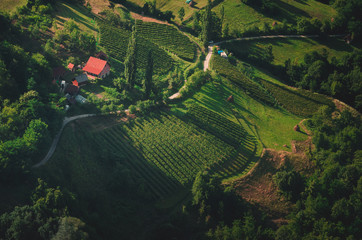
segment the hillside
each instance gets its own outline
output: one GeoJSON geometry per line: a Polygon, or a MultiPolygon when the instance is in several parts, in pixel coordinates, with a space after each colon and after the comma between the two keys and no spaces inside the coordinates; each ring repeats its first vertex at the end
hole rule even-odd
{"type": "Polygon", "coordinates": [[[189,240],[360,239],[361,195],[362,84],[361,16],[362,6],[359,0],[324,1],[320,0],[192,0],[123,1],[117,0],[21,0],[12,2],[5,0],[0,2],[0,239],[9,240],[82,239],[189,240]]]}
{"type": "Polygon", "coordinates": [[[255,28],[262,29],[266,23],[271,28],[275,21],[278,25],[284,21],[291,24],[295,24],[298,18],[316,18],[322,21],[325,20],[329,21],[336,15],[336,11],[331,7],[318,1],[313,0],[301,1],[292,1],[288,0],[272,1],[276,5],[270,13],[265,14],[257,7],[245,4],[237,0],[225,0],[212,9],[215,13],[219,14],[222,7],[224,8],[224,13],[225,17],[224,24],[229,24],[230,32],[237,31],[243,32],[248,29],[255,28]]]}

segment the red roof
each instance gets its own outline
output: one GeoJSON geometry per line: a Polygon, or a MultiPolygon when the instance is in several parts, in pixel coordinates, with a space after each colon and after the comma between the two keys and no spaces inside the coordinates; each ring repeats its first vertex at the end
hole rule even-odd
{"type": "Polygon", "coordinates": [[[83,69],[83,71],[97,75],[99,75],[105,67],[107,63],[108,62],[94,57],[90,57],[86,65],[83,69]]]}
{"type": "Polygon", "coordinates": [[[78,86],[79,85],[77,81],[78,80],[73,80],[72,83],[74,86],[78,86]]]}
{"type": "Polygon", "coordinates": [[[68,69],[71,70],[74,68],[74,64],[70,63],[68,65],[68,69]]]}

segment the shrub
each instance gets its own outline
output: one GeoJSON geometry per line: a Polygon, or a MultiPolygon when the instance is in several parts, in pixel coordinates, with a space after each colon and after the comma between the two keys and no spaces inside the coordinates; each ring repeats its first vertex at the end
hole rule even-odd
{"type": "Polygon", "coordinates": [[[129,108],[129,113],[131,114],[135,114],[137,111],[137,109],[135,105],[130,105],[129,108]]]}

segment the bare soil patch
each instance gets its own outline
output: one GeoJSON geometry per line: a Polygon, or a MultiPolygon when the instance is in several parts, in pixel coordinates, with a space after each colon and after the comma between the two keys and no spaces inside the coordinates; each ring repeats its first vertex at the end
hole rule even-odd
{"type": "Polygon", "coordinates": [[[88,3],[89,3],[92,9],[92,12],[96,14],[100,14],[98,13],[106,9],[109,9],[110,4],[108,0],[86,0],[86,5],[88,1],[88,3]]]}
{"type": "Polygon", "coordinates": [[[132,12],[131,11],[131,16],[135,19],[144,21],[145,22],[153,22],[161,24],[170,25],[172,25],[167,22],[168,21],[163,21],[149,17],[146,17],[136,13],[132,12]]]}
{"type": "Polygon", "coordinates": [[[286,216],[290,213],[294,206],[294,205],[279,195],[278,190],[272,179],[275,174],[281,169],[294,169],[304,175],[309,175],[313,172],[314,166],[312,162],[310,162],[305,153],[305,149],[309,149],[311,146],[311,138],[309,138],[305,141],[298,142],[296,141],[292,142],[292,146],[294,146],[295,151],[291,152],[285,151],[279,151],[272,149],[264,149],[261,159],[259,161],[251,171],[244,177],[227,184],[232,185],[238,194],[256,207],[266,212],[274,224],[279,226],[286,223],[286,216]]]}

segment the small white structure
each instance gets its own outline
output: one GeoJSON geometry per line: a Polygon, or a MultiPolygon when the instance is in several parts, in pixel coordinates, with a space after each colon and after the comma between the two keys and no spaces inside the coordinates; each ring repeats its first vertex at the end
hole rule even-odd
{"type": "Polygon", "coordinates": [[[65,89],[67,84],[66,83],[63,79],[61,82],[60,88],[60,92],[63,93],[65,89]]]}
{"type": "Polygon", "coordinates": [[[225,52],[221,52],[220,55],[222,57],[227,58],[228,57],[226,53],[225,52]]]}

